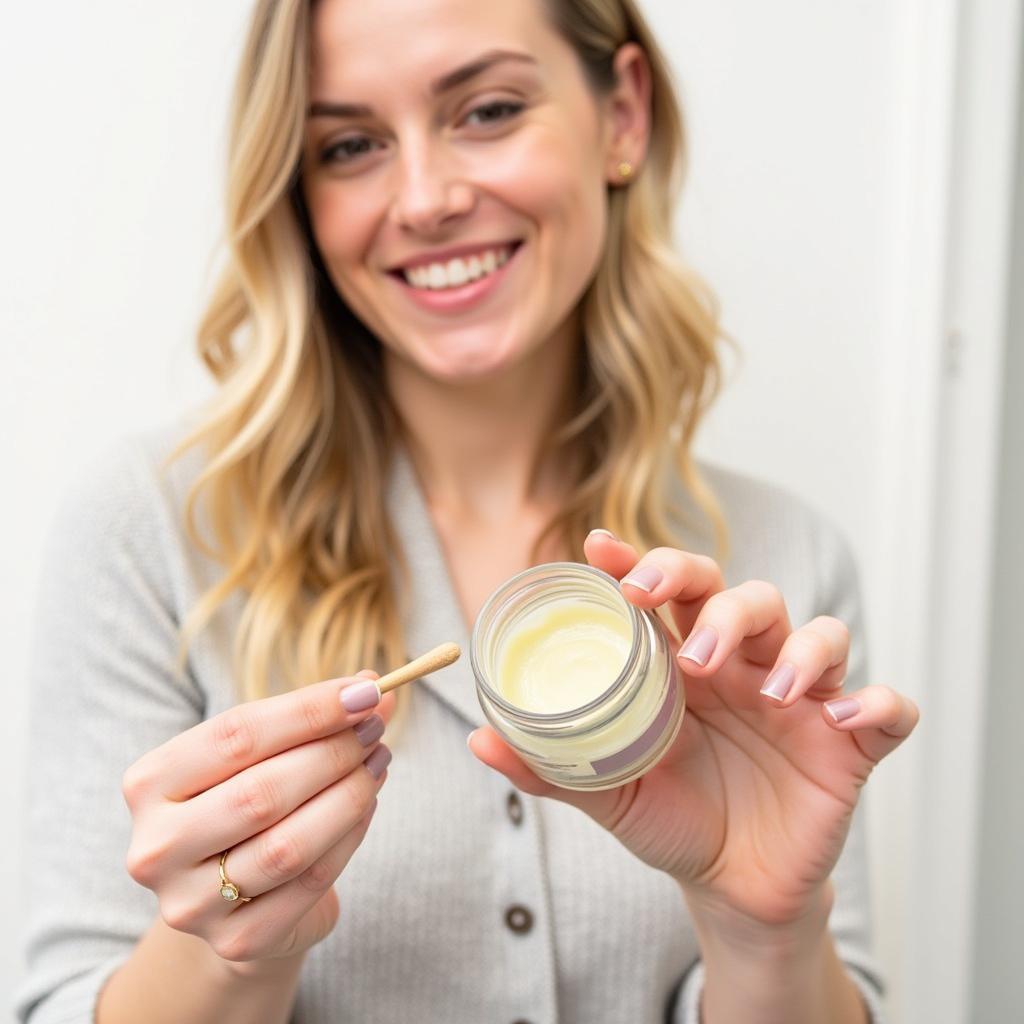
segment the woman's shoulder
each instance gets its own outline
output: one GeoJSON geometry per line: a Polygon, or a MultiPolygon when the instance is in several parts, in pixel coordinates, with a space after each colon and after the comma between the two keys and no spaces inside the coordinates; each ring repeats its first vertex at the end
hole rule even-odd
{"type": "MultiPolygon", "coordinates": [[[[713,494],[721,509],[728,531],[729,555],[722,567],[729,587],[748,579],[765,579],[778,585],[793,610],[790,599],[819,611],[841,603],[858,585],[858,573],[850,539],[835,518],[820,505],[780,483],[700,457],[694,461],[699,474],[713,494]]],[[[693,516],[699,507],[686,485],[677,477],[675,481],[678,503],[693,516]]]]}
{"type": "Polygon", "coordinates": [[[787,486],[762,476],[743,471],[700,457],[694,460],[698,471],[715,495],[730,526],[742,531],[744,538],[755,539],[761,535],[770,535],[774,538],[805,538],[809,535],[838,529],[837,524],[823,508],[787,486]]]}
{"type": "Polygon", "coordinates": [[[69,471],[62,492],[61,504],[66,510],[101,517],[107,531],[121,527],[137,527],[139,517],[151,513],[155,505],[177,505],[199,466],[195,450],[188,451],[165,472],[161,464],[184,435],[185,425],[181,419],[160,421],[154,424],[123,429],[99,444],[69,471]]]}
{"type": "Polygon", "coordinates": [[[191,450],[164,472],[160,464],[184,435],[184,422],[167,420],[149,426],[124,429],[103,441],[69,469],[52,513],[48,533],[50,546],[57,548],[61,557],[74,561],[83,571],[128,561],[138,565],[166,567],[171,550],[183,548],[181,516],[184,497],[199,465],[191,450]]]}

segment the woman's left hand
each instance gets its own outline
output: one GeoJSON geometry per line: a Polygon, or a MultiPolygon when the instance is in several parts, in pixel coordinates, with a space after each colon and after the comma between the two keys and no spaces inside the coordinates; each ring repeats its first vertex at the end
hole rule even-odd
{"type": "Polygon", "coordinates": [[[867,686],[851,696],[841,694],[849,647],[849,631],[840,620],[822,615],[793,631],[781,593],[771,584],[755,580],[727,590],[714,560],[670,548],[655,548],[638,561],[635,549],[604,532],[594,532],[585,543],[587,561],[623,581],[623,594],[635,605],[649,609],[667,603],[682,637],[715,642],[705,664],[679,657],[685,680],[686,709],[678,736],[659,762],[639,779],[610,790],[587,792],[557,787],[537,777],[489,725],[474,731],[469,749],[526,793],[554,798],[578,807],[608,829],[643,862],[668,873],[682,885],[688,899],[770,926],[794,923],[818,905],[843,845],[860,788],[876,764],[910,735],[919,718],[917,705],[885,685],[867,686]],[[789,664],[796,672],[783,700],[760,692],[770,671],[789,664]],[[835,698],[842,721],[836,721],[825,703],[835,698]],[[638,574],[650,592],[624,581],[638,574]]]}

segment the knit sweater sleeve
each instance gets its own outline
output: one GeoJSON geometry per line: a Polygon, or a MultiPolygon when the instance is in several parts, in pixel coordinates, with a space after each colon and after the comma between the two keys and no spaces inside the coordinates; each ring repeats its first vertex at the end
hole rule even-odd
{"type": "MultiPolygon", "coordinates": [[[[882,1001],[885,989],[882,971],[872,952],[870,895],[865,810],[866,787],[854,812],[845,844],[831,876],[835,891],[835,901],[830,917],[829,926],[838,954],[858,988],[864,1003],[869,1024],[886,1024],[882,1001]]],[[[826,517],[805,506],[813,567],[817,581],[814,614],[831,615],[846,623],[850,630],[851,642],[844,692],[856,691],[868,684],[867,649],[858,570],[846,536],[826,517]]],[[[672,1016],[672,1024],[702,1024],[700,1006],[704,977],[704,964],[698,960],[682,977],[672,1016]]],[[[804,624],[793,622],[794,629],[804,624]]]]}
{"type": "Polygon", "coordinates": [[[11,1001],[16,1021],[38,1024],[93,1022],[96,999],[107,978],[125,959],[159,912],[155,895],[132,880],[124,866],[132,824],[120,787],[125,769],[142,754],[203,719],[204,699],[187,669],[180,677],[175,674],[176,622],[169,557],[173,536],[140,438],[124,436],[75,472],[48,527],[35,599],[29,663],[29,731],[22,885],[27,892],[28,914],[19,938],[26,972],[11,1001]]]}

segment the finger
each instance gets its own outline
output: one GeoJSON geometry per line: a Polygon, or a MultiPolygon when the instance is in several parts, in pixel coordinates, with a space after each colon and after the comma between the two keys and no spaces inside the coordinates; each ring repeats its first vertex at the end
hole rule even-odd
{"type": "Polygon", "coordinates": [[[323,938],[331,930],[309,913],[340,876],[365,837],[377,806],[376,796],[359,822],[336,843],[297,877],[245,904],[227,904],[228,916],[216,929],[215,949],[223,958],[239,962],[288,955],[289,948],[299,950],[307,948],[323,938]]]}
{"type": "Polygon", "coordinates": [[[911,699],[884,685],[872,685],[838,699],[823,703],[821,713],[828,725],[837,731],[850,732],[865,758],[872,764],[876,764],[907,738],[916,726],[920,716],[919,708],[911,699]]]}
{"type": "MultiPolygon", "coordinates": [[[[125,772],[123,788],[130,806],[135,798],[157,792],[165,799],[175,801],[187,800],[247,768],[287,749],[347,728],[371,714],[372,706],[350,713],[340,702],[341,693],[350,687],[367,686],[371,681],[364,676],[354,676],[312,684],[291,692],[239,704],[189,729],[146,754],[125,772]]],[[[377,689],[375,705],[381,700],[377,689]]]]}
{"type": "Polygon", "coordinates": [[[382,696],[380,703],[373,710],[374,713],[379,715],[383,718],[385,725],[389,724],[394,714],[397,704],[397,691],[391,691],[382,696]]]}
{"type": "Polygon", "coordinates": [[[650,609],[666,603],[680,636],[684,637],[689,634],[701,609],[710,597],[724,590],[724,579],[717,563],[708,556],[698,555],[667,547],[659,547],[651,550],[633,567],[622,581],[623,594],[638,607],[650,609]]]}
{"type": "Polygon", "coordinates": [[[822,698],[833,697],[841,690],[846,675],[849,647],[849,630],[841,621],[829,616],[819,616],[787,637],[773,667],[760,690],[770,704],[788,708],[804,694],[822,698]]]}
{"type": "Polygon", "coordinates": [[[176,834],[180,838],[171,854],[177,864],[193,864],[231,847],[279,822],[316,794],[348,775],[371,755],[384,733],[385,725],[382,715],[372,714],[354,727],[282,752],[205,791],[183,804],[164,805],[167,816],[177,815],[174,827],[164,826],[164,834],[176,834]]]}
{"type": "Polygon", "coordinates": [[[503,774],[518,788],[524,792],[537,796],[551,796],[556,787],[536,775],[509,744],[507,744],[490,726],[483,726],[472,731],[467,738],[467,745],[472,754],[485,764],[503,774]]]}
{"type": "Polygon", "coordinates": [[[761,580],[750,580],[737,586],[713,595],[702,607],[691,632],[678,652],[679,662],[686,674],[697,678],[714,675],[730,655],[737,651],[754,664],[768,666],[773,664],[791,631],[789,616],[782,595],[774,585],[761,580]]]}
{"type": "MultiPolygon", "coordinates": [[[[381,743],[363,764],[300,806],[283,820],[232,848],[229,855],[230,878],[244,895],[255,898],[298,877],[357,825],[386,781],[390,750],[381,743]]],[[[220,853],[200,864],[203,875],[208,874],[207,866],[212,864],[216,873],[220,853]]],[[[217,892],[211,893],[211,903],[216,905],[217,892]]]]}
{"type": "Polygon", "coordinates": [[[467,746],[477,759],[502,774],[518,789],[531,795],[547,797],[579,808],[607,827],[617,818],[616,809],[621,799],[621,788],[590,792],[573,790],[557,786],[537,776],[512,747],[508,744],[489,726],[481,726],[467,736],[467,746]]]}
{"type": "Polygon", "coordinates": [[[720,568],[712,558],[667,547],[654,548],[637,561],[634,547],[595,531],[588,537],[584,550],[591,563],[621,580],[622,593],[632,603],[642,608],[651,609],[667,603],[680,635],[688,635],[702,605],[710,596],[723,590],[725,585],[720,568]]]}
{"type": "MultiPolygon", "coordinates": [[[[394,713],[397,703],[397,691],[390,691],[382,696],[378,705],[373,709],[375,713],[381,716],[386,724],[389,723],[394,713]]],[[[380,678],[380,673],[371,669],[363,669],[356,673],[356,677],[362,677],[368,679],[375,680],[380,678]]]]}
{"type": "Polygon", "coordinates": [[[639,554],[633,546],[617,538],[609,531],[601,528],[590,531],[584,542],[584,553],[589,564],[604,571],[616,579],[621,579],[637,561],[639,554]]]}

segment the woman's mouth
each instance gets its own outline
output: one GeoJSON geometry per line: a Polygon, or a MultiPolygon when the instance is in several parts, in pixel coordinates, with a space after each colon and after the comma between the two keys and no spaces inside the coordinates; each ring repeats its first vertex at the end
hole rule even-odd
{"type": "Polygon", "coordinates": [[[397,271],[411,287],[439,290],[462,286],[486,276],[503,266],[519,243],[512,243],[496,247],[488,248],[461,258],[456,258],[443,262],[435,262],[397,271]]]}
{"type": "Polygon", "coordinates": [[[434,311],[459,312],[475,304],[494,291],[508,273],[508,269],[522,245],[522,240],[511,243],[482,249],[467,256],[389,272],[389,276],[399,283],[404,293],[421,307],[434,311]]]}

